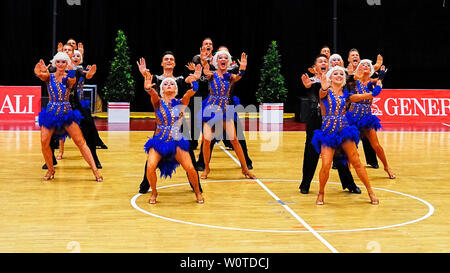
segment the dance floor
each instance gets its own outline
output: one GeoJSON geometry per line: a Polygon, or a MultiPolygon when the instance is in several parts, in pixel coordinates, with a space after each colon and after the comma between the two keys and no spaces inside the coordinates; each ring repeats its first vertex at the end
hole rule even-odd
{"type": "MultiPolygon", "coordinates": [[[[188,184],[185,172],[180,167],[171,180],[158,179],[159,194],[156,206],[148,204],[149,194],[138,194],[139,185],[142,180],[146,156],[142,146],[153,133],[155,120],[147,118],[133,118],[129,124],[121,125],[108,124],[105,118],[95,118],[99,133],[108,148],[97,151],[103,166],[104,183],[95,182],[92,172],[71,140],[66,142],[64,157],[57,162],[55,180],[43,181],[44,174],[39,127],[33,123],[0,122],[0,165],[0,193],[2,197],[0,232],[0,252],[66,253],[71,252],[227,253],[232,252],[247,253],[317,253],[420,252],[450,252],[450,183],[450,124],[383,124],[384,128],[377,134],[397,179],[389,179],[381,163],[379,169],[367,168],[370,181],[380,202],[378,206],[371,205],[366,190],[352,168],[356,184],[361,188],[363,194],[357,195],[342,190],[336,170],[331,170],[325,194],[325,205],[318,207],[315,203],[318,190],[318,166],[309,195],[299,194],[298,187],[300,182],[305,138],[305,124],[288,117],[281,126],[258,125],[258,130],[245,133],[256,180],[245,179],[241,173],[235,153],[220,144],[213,149],[210,178],[201,181],[204,192],[205,205],[195,203],[195,196],[188,184]]],[[[361,144],[359,148],[361,162],[366,163],[361,144]]]]}

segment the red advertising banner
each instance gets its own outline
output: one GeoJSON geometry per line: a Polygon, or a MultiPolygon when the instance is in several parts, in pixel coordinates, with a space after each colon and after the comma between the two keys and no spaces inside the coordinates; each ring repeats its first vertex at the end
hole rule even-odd
{"type": "Polygon", "coordinates": [[[38,115],[41,110],[41,86],[0,86],[0,120],[21,121],[35,121],[35,117],[38,115]]]}
{"type": "Polygon", "coordinates": [[[380,118],[381,122],[392,123],[450,123],[450,90],[436,90],[402,89],[383,89],[379,96],[373,98],[372,111],[373,114],[380,118]]]}

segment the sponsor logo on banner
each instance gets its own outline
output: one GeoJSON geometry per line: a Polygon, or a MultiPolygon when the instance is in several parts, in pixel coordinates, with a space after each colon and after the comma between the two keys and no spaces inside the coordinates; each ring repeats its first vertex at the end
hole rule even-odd
{"type": "Polygon", "coordinates": [[[383,89],[379,96],[373,99],[372,109],[372,113],[380,118],[381,122],[394,123],[428,123],[432,122],[439,123],[450,123],[450,90],[419,90],[397,89],[383,89]]]}
{"type": "Polygon", "coordinates": [[[26,87],[28,86],[0,86],[0,120],[23,121],[35,121],[36,116],[38,115],[41,110],[41,86],[26,87]]]}

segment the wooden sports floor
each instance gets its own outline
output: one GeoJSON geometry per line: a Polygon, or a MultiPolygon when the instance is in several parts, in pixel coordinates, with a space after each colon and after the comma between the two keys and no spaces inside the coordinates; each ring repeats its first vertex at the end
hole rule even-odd
{"type": "MultiPolygon", "coordinates": [[[[39,131],[10,126],[7,130],[0,131],[0,194],[2,198],[0,232],[0,252],[63,253],[75,252],[88,253],[106,252],[185,253],[311,253],[364,253],[373,252],[392,253],[405,252],[409,253],[450,252],[450,133],[448,129],[429,131],[403,131],[387,130],[377,133],[397,178],[391,181],[380,165],[380,169],[367,168],[371,183],[380,202],[378,206],[371,205],[365,189],[353,170],[355,181],[364,193],[360,195],[351,194],[341,188],[336,170],[331,170],[323,207],[315,205],[318,188],[318,173],[320,162],[309,195],[300,194],[298,188],[300,181],[305,135],[305,131],[246,132],[247,142],[257,180],[246,180],[241,173],[234,151],[226,150],[221,143],[214,148],[211,164],[212,170],[208,179],[201,180],[206,204],[197,204],[183,169],[179,168],[171,180],[158,179],[159,194],[156,206],[148,204],[149,194],[137,194],[143,176],[146,157],[142,147],[153,131],[100,131],[100,136],[110,149],[97,151],[103,166],[104,183],[96,183],[90,169],[71,140],[66,141],[64,159],[57,162],[55,180],[43,181],[44,174],[39,131]]],[[[361,144],[359,148],[361,160],[365,163],[361,144]]]]}

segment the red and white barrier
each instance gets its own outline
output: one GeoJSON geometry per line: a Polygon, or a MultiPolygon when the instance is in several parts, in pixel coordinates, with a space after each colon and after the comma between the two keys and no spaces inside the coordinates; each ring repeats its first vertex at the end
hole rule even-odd
{"type": "Polygon", "coordinates": [[[260,122],[264,123],[277,124],[283,123],[283,119],[284,107],[283,103],[263,103],[259,105],[259,108],[260,122]]]}
{"type": "Polygon", "coordinates": [[[130,103],[128,102],[108,102],[108,123],[129,123],[130,121],[130,103]]]}
{"type": "Polygon", "coordinates": [[[19,121],[35,121],[38,115],[41,110],[41,86],[0,86],[0,120],[19,121]]]}

